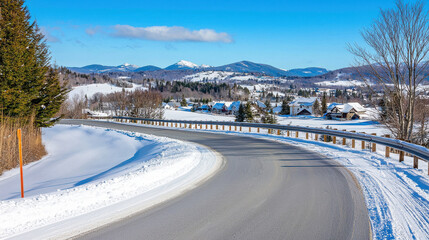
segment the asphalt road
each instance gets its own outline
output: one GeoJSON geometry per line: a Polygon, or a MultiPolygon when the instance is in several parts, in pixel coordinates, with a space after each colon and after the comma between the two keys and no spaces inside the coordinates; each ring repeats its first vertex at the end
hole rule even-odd
{"type": "Polygon", "coordinates": [[[162,136],[194,142],[211,147],[226,158],[226,166],[219,173],[200,186],[174,199],[111,224],[76,237],[80,239],[197,239],[201,240],[216,239],[301,239],[305,240],[320,239],[370,239],[370,225],[364,198],[357,183],[346,169],[335,162],[314,152],[310,152],[295,146],[259,139],[221,134],[202,133],[169,129],[161,129],[95,121],[75,120],[63,120],[62,123],[73,123],[111,128],[162,136]]]}

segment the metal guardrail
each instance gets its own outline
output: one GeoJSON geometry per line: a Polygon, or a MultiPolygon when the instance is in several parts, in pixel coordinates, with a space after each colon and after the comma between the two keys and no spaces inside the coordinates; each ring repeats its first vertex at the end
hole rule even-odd
{"type": "MultiPolygon", "coordinates": [[[[255,128],[270,129],[291,131],[308,133],[319,134],[325,136],[332,136],[363,141],[383,145],[387,147],[396,149],[400,151],[400,161],[403,161],[404,153],[405,151],[415,157],[414,162],[416,167],[416,157],[424,161],[429,162],[429,149],[418,145],[395,139],[371,135],[360,133],[350,132],[338,130],[296,126],[286,125],[270,124],[256,123],[234,122],[203,121],[173,120],[145,119],[147,118],[120,117],[111,117],[114,119],[119,120],[123,120],[148,122],[171,123],[189,124],[229,126],[246,127],[255,128]]],[[[386,148],[386,156],[388,151],[386,148]]]]}

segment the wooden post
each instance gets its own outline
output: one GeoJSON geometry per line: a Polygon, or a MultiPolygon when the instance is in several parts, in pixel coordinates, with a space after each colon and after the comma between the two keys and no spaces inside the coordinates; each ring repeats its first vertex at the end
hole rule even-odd
{"type": "Polygon", "coordinates": [[[249,132],[251,132],[251,127],[249,127],[249,132]]]}
{"type": "Polygon", "coordinates": [[[306,139],[309,139],[309,134],[310,133],[306,132],[306,139]]]}
{"type": "Polygon", "coordinates": [[[216,125],[216,130],[218,130],[218,125],[216,125]]]}
{"type": "Polygon", "coordinates": [[[213,125],[211,123],[210,128],[212,131],[213,129],[213,125]]]}
{"type": "Polygon", "coordinates": [[[403,162],[404,160],[404,151],[400,151],[399,154],[399,162],[403,162]]]}
{"type": "MultiPolygon", "coordinates": [[[[355,148],[355,139],[352,139],[352,148],[355,148]]],[[[357,132],[355,131],[350,131],[353,132],[357,132]]]]}
{"type": "Polygon", "coordinates": [[[290,131],[288,129],[287,133],[287,137],[291,136],[290,135],[290,131]]]}
{"type": "Polygon", "coordinates": [[[258,126],[257,131],[257,133],[260,133],[260,128],[258,126]]]}
{"type": "Polygon", "coordinates": [[[333,144],[336,144],[336,136],[333,136],[333,144]]]}
{"type": "MultiPolygon", "coordinates": [[[[346,139],[344,136],[342,139],[342,145],[346,145],[346,139]]],[[[342,131],[346,131],[344,128],[342,131]]]]}
{"type": "MultiPolygon", "coordinates": [[[[376,152],[376,143],[372,143],[372,152],[376,152]]],[[[372,133],[371,135],[376,136],[376,133],[372,133]]]]}
{"type": "Polygon", "coordinates": [[[240,131],[242,131],[242,126],[240,126],[240,131]]]}
{"type": "Polygon", "coordinates": [[[328,142],[327,135],[324,135],[324,142],[328,142]]]}
{"type": "Polygon", "coordinates": [[[225,130],[225,125],[222,125],[222,130],[225,130]]]}
{"type": "Polygon", "coordinates": [[[299,136],[299,132],[297,130],[295,136],[297,139],[299,136]]]}
{"type": "Polygon", "coordinates": [[[318,138],[318,134],[315,134],[315,139],[317,142],[318,138]]]}
{"type": "Polygon", "coordinates": [[[19,155],[20,172],[21,190],[21,198],[24,198],[24,191],[23,174],[23,165],[22,148],[22,138],[21,129],[18,129],[17,132],[18,141],[19,155]]]}
{"type": "Polygon", "coordinates": [[[277,132],[277,135],[281,135],[281,131],[279,129],[277,132]]]}
{"type": "MultiPolygon", "coordinates": [[[[362,141],[361,144],[361,149],[364,150],[365,148],[365,141],[362,141]]],[[[365,132],[362,132],[362,134],[365,134],[365,132]]]]}
{"type": "MultiPolygon", "coordinates": [[[[390,147],[386,146],[385,151],[385,157],[390,157],[390,147]]],[[[390,138],[390,135],[385,135],[386,138],[390,138]]]]}
{"type": "Polygon", "coordinates": [[[237,126],[235,126],[235,131],[237,131],[237,126]]]}
{"type": "Polygon", "coordinates": [[[230,124],[229,129],[230,132],[232,128],[232,127],[230,124]]]}
{"type": "Polygon", "coordinates": [[[418,168],[418,157],[414,156],[414,160],[413,165],[414,168],[418,168]]]}

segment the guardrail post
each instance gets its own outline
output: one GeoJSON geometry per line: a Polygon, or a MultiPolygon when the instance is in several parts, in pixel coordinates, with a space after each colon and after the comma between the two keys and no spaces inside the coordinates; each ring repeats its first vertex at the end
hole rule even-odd
{"type": "Polygon", "coordinates": [[[403,162],[404,160],[404,151],[400,151],[399,154],[399,162],[403,162]]]}
{"type": "Polygon", "coordinates": [[[216,130],[218,130],[218,125],[216,125],[216,130]]]}
{"type": "Polygon", "coordinates": [[[281,135],[281,131],[279,129],[277,132],[277,135],[281,135]]]}
{"type": "Polygon", "coordinates": [[[240,126],[240,133],[242,130],[242,126],[240,126]]]}
{"type": "Polygon", "coordinates": [[[249,127],[249,132],[251,132],[251,127],[249,127]]]}
{"type": "Polygon", "coordinates": [[[310,133],[306,132],[306,137],[307,141],[309,138],[309,134],[310,133]]]}
{"type": "MultiPolygon", "coordinates": [[[[376,143],[372,143],[372,152],[376,152],[376,143]]],[[[375,133],[370,134],[376,136],[376,133],[375,133]]]]}
{"type": "Polygon", "coordinates": [[[208,124],[206,124],[206,129],[208,129],[208,124]]]}
{"type": "Polygon", "coordinates": [[[222,130],[225,130],[225,125],[222,125],[222,130]]]}
{"type": "Polygon", "coordinates": [[[235,126],[235,131],[237,131],[237,126],[235,126]]]}
{"type": "MultiPolygon", "coordinates": [[[[365,148],[365,141],[361,141],[361,149],[364,150],[365,148]]],[[[365,134],[365,132],[362,132],[362,134],[365,134]]]]}
{"type": "Polygon", "coordinates": [[[315,134],[315,139],[317,142],[318,138],[318,134],[315,134]]]}
{"type": "Polygon", "coordinates": [[[418,168],[418,157],[414,156],[413,166],[414,168],[418,168]]]}
{"type": "Polygon", "coordinates": [[[230,124],[229,129],[230,132],[232,128],[232,127],[230,124]]]}
{"type": "MultiPolygon", "coordinates": [[[[342,145],[346,145],[346,139],[344,136],[342,139],[342,145]]],[[[344,128],[342,131],[346,131],[344,128]]]]}
{"type": "Polygon", "coordinates": [[[257,131],[257,133],[260,133],[260,128],[258,126],[257,131]]]}
{"type": "MultiPolygon", "coordinates": [[[[385,151],[385,156],[386,158],[390,157],[390,147],[386,146],[385,151]]],[[[385,135],[386,138],[390,138],[390,135],[385,135]]]]}
{"type": "Polygon", "coordinates": [[[299,136],[299,132],[297,130],[295,136],[297,139],[299,136]]]}
{"type": "MultiPolygon", "coordinates": [[[[355,148],[355,139],[352,139],[352,148],[355,148]]],[[[354,133],[357,131],[350,131],[354,133]]]]}
{"type": "Polygon", "coordinates": [[[213,130],[213,126],[214,125],[210,124],[210,129],[213,130]]]}
{"type": "Polygon", "coordinates": [[[333,144],[336,144],[336,136],[333,136],[333,144]]]}
{"type": "Polygon", "coordinates": [[[324,135],[324,142],[328,142],[327,135],[324,135]]]}
{"type": "Polygon", "coordinates": [[[290,131],[288,129],[287,131],[287,137],[291,136],[290,135],[290,131]]]}

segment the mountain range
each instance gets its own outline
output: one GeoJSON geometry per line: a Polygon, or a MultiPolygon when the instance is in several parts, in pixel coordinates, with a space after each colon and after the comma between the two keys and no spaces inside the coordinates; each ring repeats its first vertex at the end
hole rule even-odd
{"type": "Polygon", "coordinates": [[[298,69],[285,70],[274,67],[270,65],[246,61],[242,61],[216,67],[205,65],[198,65],[188,61],[182,60],[163,69],[156,66],[150,65],[141,67],[127,63],[117,66],[107,66],[95,64],[82,67],[68,67],[68,69],[75,72],[88,74],[91,73],[124,72],[133,72],[156,71],[162,70],[171,71],[184,70],[207,71],[223,71],[245,73],[256,73],[279,77],[279,76],[294,77],[312,77],[322,75],[328,73],[327,69],[314,67],[298,69]]]}

